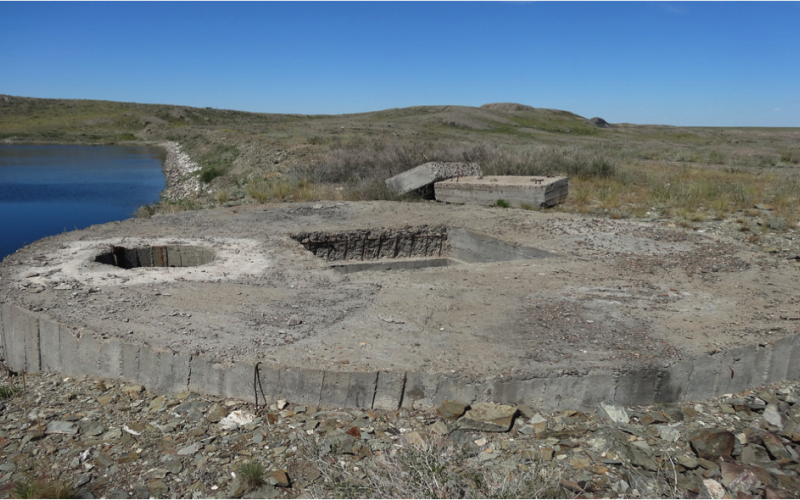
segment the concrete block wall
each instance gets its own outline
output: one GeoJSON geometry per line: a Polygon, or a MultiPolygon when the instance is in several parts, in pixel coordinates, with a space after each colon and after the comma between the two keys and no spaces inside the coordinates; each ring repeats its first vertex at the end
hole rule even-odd
{"type": "Polygon", "coordinates": [[[800,335],[789,336],[766,345],[732,349],[681,361],[668,367],[643,368],[626,373],[595,369],[582,377],[554,374],[514,379],[498,378],[476,380],[454,374],[415,372],[340,372],[248,362],[217,363],[201,355],[193,355],[112,339],[101,339],[92,331],[71,329],[47,317],[6,302],[0,308],[0,332],[6,365],[10,370],[31,372],[44,371],[76,376],[89,375],[138,383],[157,393],[177,393],[185,390],[255,402],[256,392],[269,402],[284,399],[301,404],[348,408],[372,408],[386,410],[432,408],[447,400],[460,400],[465,402],[488,401],[507,404],[525,404],[545,411],[571,409],[593,411],[599,402],[611,400],[627,405],[700,400],[783,380],[800,378],[800,364],[791,360],[800,359],[800,335]],[[260,387],[253,387],[257,367],[260,387]]]}

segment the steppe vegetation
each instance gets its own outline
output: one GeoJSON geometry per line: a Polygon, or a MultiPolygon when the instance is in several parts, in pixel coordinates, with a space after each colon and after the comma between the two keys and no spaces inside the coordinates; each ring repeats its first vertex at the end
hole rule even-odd
{"type": "MultiPolygon", "coordinates": [[[[139,212],[144,215],[225,205],[287,201],[398,199],[385,188],[385,179],[427,161],[463,161],[465,157],[480,164],[486,175],[567,175],[570,179],[570,197],[558,210],[618,218],[668,218],[687,228],[700,222],[735,218],[743,233],[793,229],[800,218],[800,182],[796,173],[800,162],[800,129],[776,128],[711,128],[621,124],[605,127],[572,113],[513,104],[491,104],[476,108],[457,106],[424,106],[347,115],[293,115],[252,113],[204,108],[95,101],[39,99],[0,96],[0,141],[20,143],[153,143],[165,140],[176,140],[201,168],[195,175],[208,187],[191,200],[165,201],[139,212]],[[770,208],[769,217],[746,213],[758,204],[770,208]]],[[[418,195],[403,197],[408,200],[421,199],[418,195]]]]}

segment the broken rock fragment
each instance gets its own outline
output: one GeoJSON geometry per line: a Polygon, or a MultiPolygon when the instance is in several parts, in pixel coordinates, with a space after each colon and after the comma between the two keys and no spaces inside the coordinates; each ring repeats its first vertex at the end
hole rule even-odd
{"type": "Polygon", "coordinates": [[[510,429],[517,412],[517,408],[512,406],[487,403],[475,403],[457,422],[462,430],[482,431],[491,432],[506,432],[510,429]]]}
{"type": "Polygon", "coordinates": [[[445,420],[456,420],[464,414],[469,406],[468,404],[459,401],[451,400],[446,400],[436,409],[436,413],[445,420]]]}

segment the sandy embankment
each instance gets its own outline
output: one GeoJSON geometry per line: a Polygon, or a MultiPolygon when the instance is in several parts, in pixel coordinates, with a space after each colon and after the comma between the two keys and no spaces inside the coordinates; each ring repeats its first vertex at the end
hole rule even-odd
{"type": "Polygon", "coordinates": [[[200,166],[193,162],[189,156],[182,151],[178,143],[172,141],[168,141],[160,144],[167,152],[164,168],[167,186],[162,195],[162,200],[175,201],[197,193],[200,189],[201,183],[197,177],[191,174],[200,169],[200,166]]]}

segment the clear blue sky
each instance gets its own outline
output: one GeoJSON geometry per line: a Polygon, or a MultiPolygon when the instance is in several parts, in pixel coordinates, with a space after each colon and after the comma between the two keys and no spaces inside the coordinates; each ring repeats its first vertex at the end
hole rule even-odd
{"type": "Polygon", "coordinates": [[[313,114],[340,114],[419,105],[479,105],[491,102],[512,102],[571,111],[586,117],[600,116],[611,122],[722,126],[800,126],[800,2],[554,3],[536,2],[354,3],[246,3],[144,2],[80,3],[0,2],[0,93],[32,97],[79,98],[223,108],[250,111],[313,114]]]}

